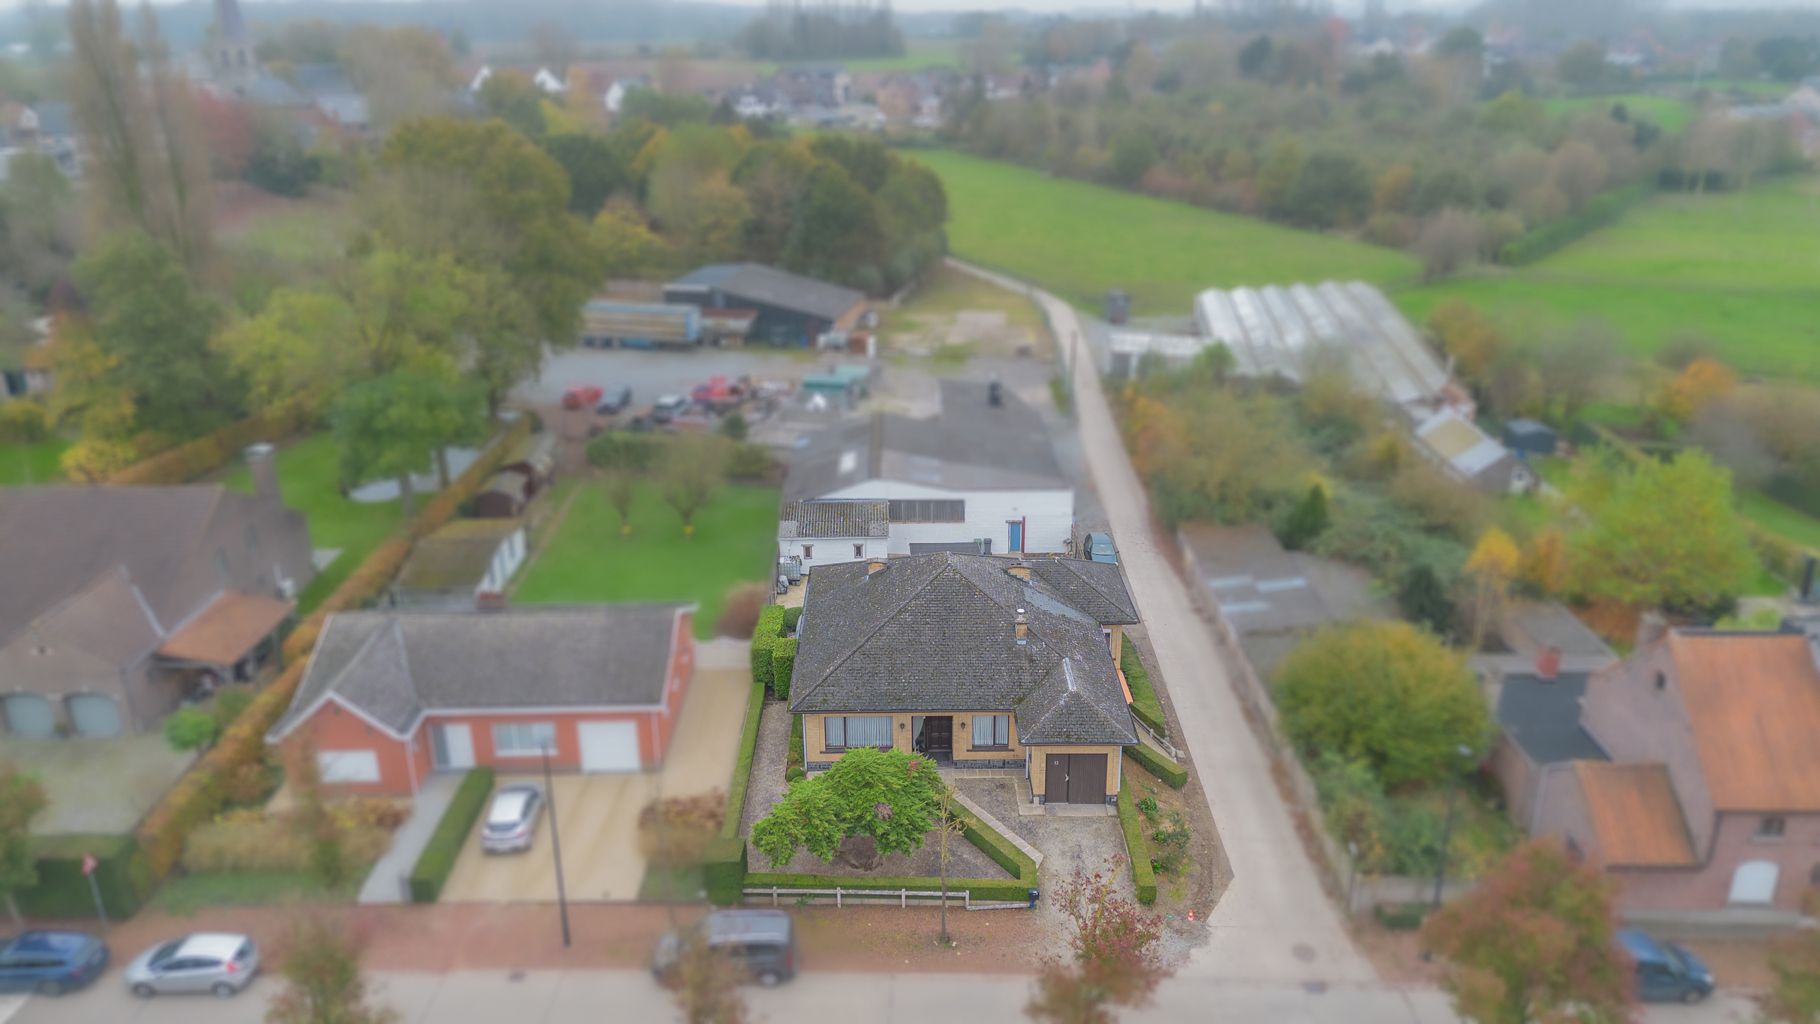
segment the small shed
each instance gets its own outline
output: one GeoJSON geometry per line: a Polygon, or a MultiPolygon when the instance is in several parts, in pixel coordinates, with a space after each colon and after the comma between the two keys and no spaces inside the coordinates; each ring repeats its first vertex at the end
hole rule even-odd
{"type": "Polygon", "coordinates": [[[522,515],[530,495],[530,483],[527,477],[519,473],[503,470],[494,474],[474,500],[473,517],[485,519],[514,518],[522,515]]]}
{"type": "Polygon", "coordinates": [[[544,431],[525,438],[500,466],[500,473],[516,473],[526,480],[525,495],[526,500],[534,496],[552,481],[554,474],[557,441],[553,433],[544,431]]]}
{"type": "Polygon", "coordinates": [[[1530,419],[1513,419],[1505,423],[1503,434],[1504,445],[1521,456],[1550,456],[1556,453],[1558,442],[1556,431],[1544,424],[1530,419]]]}
{"type": "Polygon", "coordinates": [[[489,600],[502,596],[506,585],[526,558],[526,536],[522,521],[512,518],[456,519],[418,541],[391,589],[392,605],[407,608],[472,609],[489,600]]]}

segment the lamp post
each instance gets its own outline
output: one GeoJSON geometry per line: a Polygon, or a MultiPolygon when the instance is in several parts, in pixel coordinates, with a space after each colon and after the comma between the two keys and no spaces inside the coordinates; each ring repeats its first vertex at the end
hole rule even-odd
{"type": "Polygon", "coordinates": [[[1463,744],[1455,748],[1460,757],[1460,768],[1451,775],[1434,885],[1433,906],[1437,907],[1441,905],[1447,862],[1455,819],[1456,807],[1461,778],[1473,755],[1472,747],[1463,744]]]}
{"type": "Polygon", "coordinates": [[[546,742],[541,745],[543,770],[551,827],[551,842],[564,948],[569,948],[571,944],[571,933],[566,901],[566,890],[561,855],[558,822],[557,803],[553,789],[550,744],[546,742]]]}

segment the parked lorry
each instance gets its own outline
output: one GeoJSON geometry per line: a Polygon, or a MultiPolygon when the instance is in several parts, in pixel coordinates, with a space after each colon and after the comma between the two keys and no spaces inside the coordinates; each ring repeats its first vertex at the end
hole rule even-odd
{"type": "Polygon", "coordinates": [[[582,344],[594,347],[648,348],[669,345],[697,345],[702,339],[701,310],[696,306],[653,303],[635,303],[595,298],[583,306],[582,344]]]}

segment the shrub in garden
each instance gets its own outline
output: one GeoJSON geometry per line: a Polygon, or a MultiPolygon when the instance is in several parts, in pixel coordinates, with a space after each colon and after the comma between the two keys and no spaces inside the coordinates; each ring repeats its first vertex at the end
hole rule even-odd
{"type": "Polygon", "coordinates": [[[789,696],[798,641],[793,637],[780,637],[772,641],[772,691],[781,700],[787,700],[789,696]]]}
{"type": "Polygon", "coordinates": [[[770,691],[773,681],[773,667],[772,662],[773,644],[783,631],[783,609],[775,605],[768,605],[760,613],[753,631],[750,652],[750,662],[753,680],[766,686],[770,691]]]}
{"type": "Polygon", "coordinates": [[[716,635],[734,637],[750,635],[756,627],[759,616],[769,601],[771,590],[765,583],[741,582],[733,584],[727,591],[716,626],[716,635]]]}
{"type": "Polygon", "coordinates": [[[643,472],[650,470],[656,464],[661,448],[660,440],[650,435],[618,431],[609,431],[590,441],[585,449],[589,464],[599,468],[643,472]]]}
{"type": "Polygon", "coordinates": [[[235,685],[220,690],[215,697],[209,710],[221,729],[225,730],[228,725],[232,724],[252,702],[255,695],[250,687],[235,685]]]}
{"type": "Polygon", "coordinates": [[[1174,875],[1181,871],[1189,861],[1192,831],[1182,814],[1171,810],[1162,825],[1153,831],[1150,837],[1152,850],[1152,865],[1155,870],[1165,874],[1174,875]]]}
{"type": "Polygon", "coordinates": [[[652,863],[663,865],[695,865],[703,862],[709,842],[719,834],[724,820],[726,797],[720,790],[707,793],[680,797],[671,797],[649,803],[641,810],[638,820],[640,852],[652,863]]]}
{"type": "Polygon", "coordinates": [[[777,467],[776,461],[765,447],[756,443],[743,442],[734,444],[726,459],[725,472],[729,479],[745,482],[762,482],[770,479],[775,475],[777,467]]]}
{"type": "Polygon", "coordinates": [[[47,418],[43,405],[35,400],[14,400],[0,404],[0,442],[27,444],[43,440],[48,434],[47,418]]]}
{"type": "Polygon", "coordinates": [[[186,751],[203,749],[213,744],[222,728],[215,716],[208,711],[195,707],[185,707],[171,714],[164,722],[163,733],[169,745],[175,750],[186,751]]]}

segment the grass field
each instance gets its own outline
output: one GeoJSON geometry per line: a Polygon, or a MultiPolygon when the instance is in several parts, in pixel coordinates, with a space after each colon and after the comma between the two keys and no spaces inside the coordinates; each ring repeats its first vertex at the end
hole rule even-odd
{"type": "Polygon", "coordinates": [[[618,516],[600,486],[587,483],[576,494],[559,526],[536,556],[511,599],[517,604],[620,601],[695,601],[701,605],[694,622],[697,637],[711,637],[727,590],[737,582],[765,581],[775,558],[779,492],[768,487],[722,486],[712,503],[696,515],[694,536],[684,537],[678,517],[650,485],[641,485],[632,510],[633,535],[622,536],[618,516]]]}
{"type": "MultiPolygon", "coordinates": [[[[399,502],[359,503],[344,497],[338,491],[338,450],[329,434],[316,434],[278,451],[277,457],[280,490],[287,505],[307,516],[311,542],[315,548],[339,548],[341,553],[299,596],[299,611],[308,613],[359,565],[366,555],[400,525],[401,517],[399,502]]],[[[250,493],[253,484],[244,464],[239,464],[228,474],[227,485],[250,493]]]]}
{"type": "Polygon", "coordinates": [[[841,62],[850,73],[912,71],[941,67],[956,68],[960,67],[959,41],[948,39],[911,39],[906,42],[906,52],[903,56],[855,59],[841,62]]]}
{"type": "Polygon", "coordinates": [[[29,444],[12,444],[0,445],[0,486],[36,485],[51,482],[57,479],[60,473],[59,458],[70,442],[60,438],[53,438],[29,444]]]}
{"type": "Polygon", "coordinates": [[[1697,335],[1715,342],[1724,359],[1743,372],[1820,381],[1820,250],[1811,241],[1820,235],[1820,179],[1809,177],[1770,180],[1747,192],[1704,196],[1664,194],[1635,209],[1620,222],[1522,270],[1496,271],[1435,286],[1407,289],[1393,296],[1400,308],[1419,321],[1445,298],[1461,298],[1480,306],[1518,332],[1595,317],[1617,329],[1635,354],[1650,355],[1678,336],[1697,335]]]}
{"type": "Polygon", "coordinates": [[[1588,112],[1608,113],[1616,104],[1622,103],[1630,114],[1652,122],[1670,134],[1677,134],[1685,128],[1690,118],[1690,110],[1686,101],[1671,97],[1641,93],[1547,99],[1545,105],[1549,114],[1558,116],[1588,112]]]}
{"type": "Polygon", "coordinates": [[[950,206],[949,240],[955,255],[1037,282],[1085,309],[1097,310],[1107,289],[1123,288],[1131,292],[1137,316],[1187,315],[1194,295],[1205,288],[1333,279],[1361,279],[1381,284],[1414,277],[1417,265],[1406,255],[1395,251],[1082,182],[1061,179],[1015,165],[944,151],[917,151],[907,155],[932,167],[943,179],[950,206]]]}
{"type": "Polygon", "coordinates": [[[1744,516],[1759,526],[1792,542],[1820,552],[1820,520],[1802,511],[1781,503],[1766,495],[1754,492],[1747,492],[1740,495],[1740,507],[1744,516]]]}

